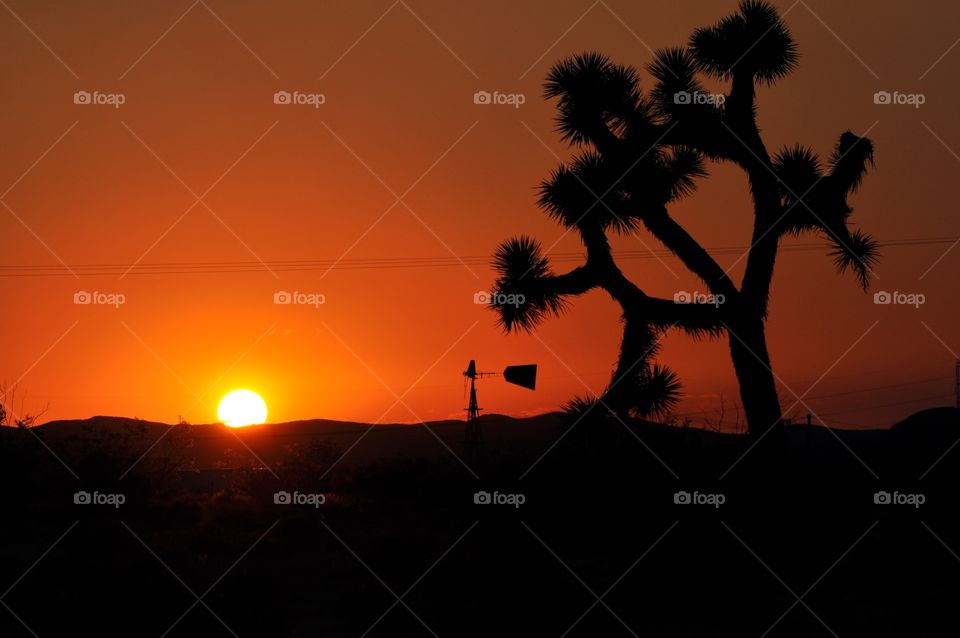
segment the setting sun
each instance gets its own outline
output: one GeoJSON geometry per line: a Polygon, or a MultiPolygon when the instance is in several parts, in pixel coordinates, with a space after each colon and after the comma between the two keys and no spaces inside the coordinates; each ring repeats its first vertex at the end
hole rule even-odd
{"type": "Polygon", "coordinates": [[[237,389],[224,396],[218,407],[218,418],[226,425],[230,427],[241,427],[264,423],[267,416],[267,406],[263,399],[255,392],[244,389],[237,389]]]}

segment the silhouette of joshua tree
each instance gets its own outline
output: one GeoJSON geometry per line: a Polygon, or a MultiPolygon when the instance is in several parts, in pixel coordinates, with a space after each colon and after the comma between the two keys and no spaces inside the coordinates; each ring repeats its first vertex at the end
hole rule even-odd
{"type": "MultiPolygon", "coordinates": [[[[545,85],[545,98],[557,98],[557,128],[563,139],[581,151],[540,185],[539,207],[563,226],[578,233],[586,249],[586,262],[565,274],[554,274],[538,241],[521,236],[502,243],[492,261],[499,276],[493,288],[496,294],[524,294],[524,305],[493,305],[504,331],[531,331],[548,316],[561,314],[569,299],[599,287],[621,306],[624,330],[619,358],[609,385],[596,401],[617,416],[663,414],[676,403],[679,389],[678,377],[666,367],[651,363],[663,334],[674,326],[695,337],[727,337],[749,430],[756,435],[781,422],[782,417],[765,337],[768,302],[780,238],[815,231],[833,245],[831,254],[840,273],[852,269],[864,291],[878,255],[878,243],[859,230],[850,232],[847,197],[856,191],[873,159],[872,142],[848,131],[842,134],[826,165],[807,147],[796,145],[771,156],[757,127],[756,85],[772,85],[796,68],[798,54],[789,30],[774,7],[763,1],[744,0],[735,14],[693,33],[687,47],[659,50],[648,68],[656,83],[647,96],[641,91],[638,71],[592,52],[563,60],[552,68],[545,85]],[[692,193],[697,179],[706,176],[704,159],[731,162],[747,174],[755,222],[740,288],[711,255],[669,214],[668,205],[692,193]],[[683,303],[652,297],[623,275],[612,256],[607,233],[634,233],[643,226],[709,288],[724,304],[683,303]],[[729,90],[722,99],[709,97],[697,80],[700,74],[729,82],[729,90]]],[[[574,409],[586,409],[591,399],[571,403],[574,409]]]]}

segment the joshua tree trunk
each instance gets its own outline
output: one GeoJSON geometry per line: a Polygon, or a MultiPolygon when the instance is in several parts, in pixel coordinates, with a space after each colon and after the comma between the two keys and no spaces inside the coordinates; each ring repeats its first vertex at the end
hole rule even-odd
{"type": "Polygon", "coordinates": [[[625,313],[623,318],[624,330],[619,358],[609,384],[603,394],[603,399],[608,406],[622,418],[628,417],[632,407],[636,405],[637,398],[635,394],[637,390],[635,381],[641,372],[640,366],[645,365],[650,351],[655,345],[655,336],[651,334],[648,324],[640,319],[631,317],[631,313],[625,313]]]}
{"type": "Polygon", "coordinates": [[[763,319],[757,318],[740,318],[729,325],[729,340],[731,355],[739,386],[741,398],[750,433],[754,435],[762,435],[770,428],[778,425],[783,420],[766,342],[763,319]]]}

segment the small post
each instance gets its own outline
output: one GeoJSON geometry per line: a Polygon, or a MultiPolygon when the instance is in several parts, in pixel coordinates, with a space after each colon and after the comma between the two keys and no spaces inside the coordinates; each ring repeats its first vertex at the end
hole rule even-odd
{"type": "Polygon", "coordinates": [[[960,359],[957,359],[955,363],[955,407],[960,410],[960,359]]]}

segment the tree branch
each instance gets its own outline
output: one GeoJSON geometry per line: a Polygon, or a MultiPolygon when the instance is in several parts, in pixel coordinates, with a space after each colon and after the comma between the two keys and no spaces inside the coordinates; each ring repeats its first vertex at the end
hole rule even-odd
{"type": "Polygon", "coordinates": [[[730,300],[735,299],[739,293],[734,283],[709,253],[678,223],[671,217],[665,207],[640,216],[644,225],[665,247],[677,256],[688,269],[699,277],[710,289],[713,294],[722,294],[730,300]]]}

